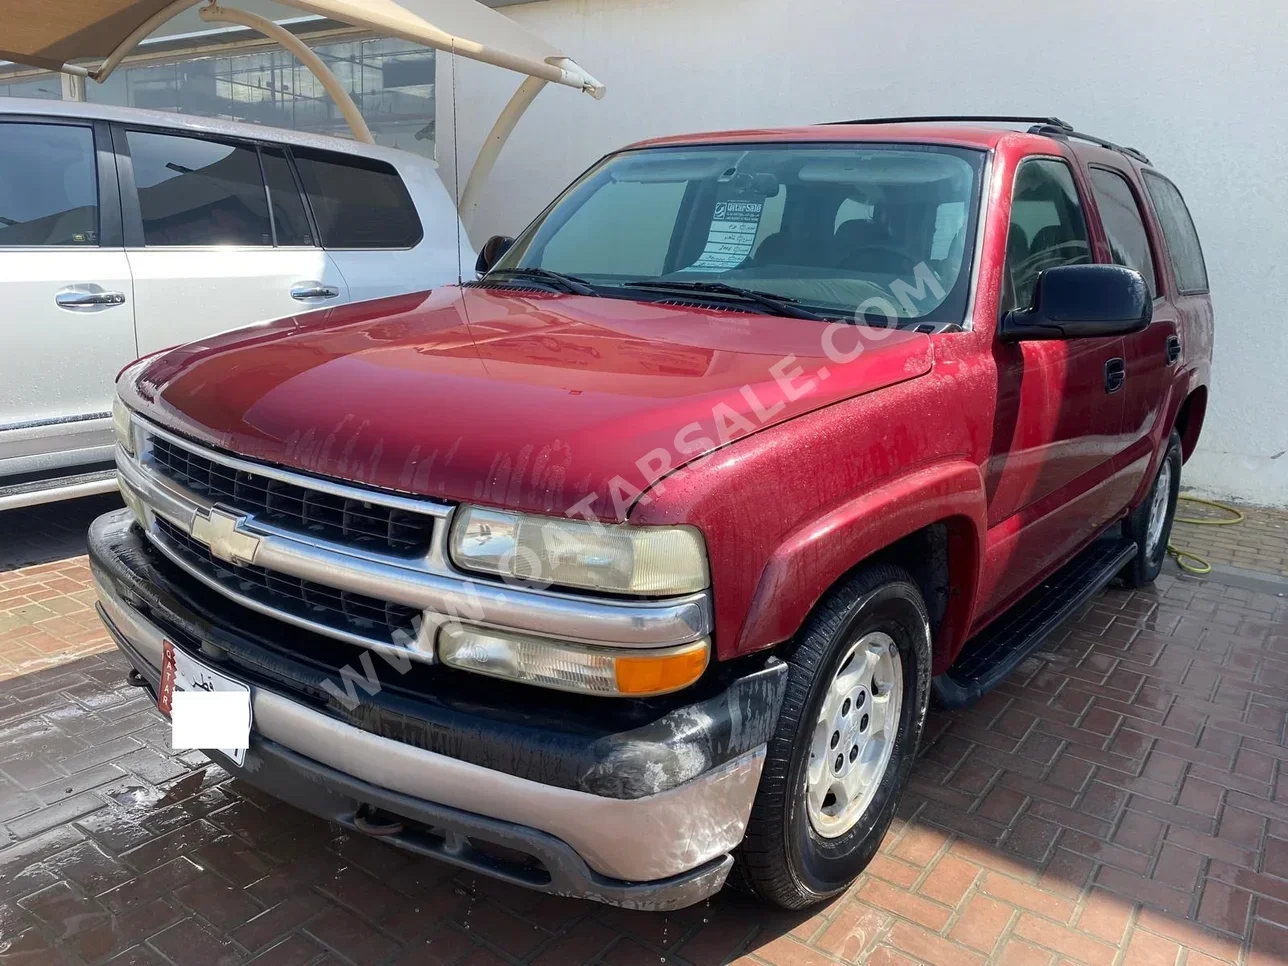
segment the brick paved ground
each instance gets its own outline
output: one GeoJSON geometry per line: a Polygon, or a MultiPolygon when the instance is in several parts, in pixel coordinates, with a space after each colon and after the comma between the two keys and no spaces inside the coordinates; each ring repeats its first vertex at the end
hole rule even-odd
{"type": "MultiPolygon", "coordinates": [[[[1171,540],[1175,546],[1198,553],[1214,565],[1224,565],[1288,576],[1288,511],[1237,505],[1247,515],[1245,522],[1237,526],[1195,526],[1183,523],[1176,524],[1171,540]]],[[[1228,519],[1229,515],[1205,506],[1181,503],[1177,516],[1194,519],[1228,519]]]]}
{"type": "Polygon", "coordinates": [[[118,497],[112,495],[18,511],[0,512],[0,681],[49,667],[108,648],[111,642],[93,610],[94,595],[89,585],[90,577],[85,558],[85,532],[94,516],[122,506],[118,497]]]}
{"type": "Polygon", "coordinates": [[[1107,591],[1014,678],[970,712],[934,716],[902,815],[866,876],[844,897],[808,914],[776,914],[728,891],[702,906],[667,916],[633,913],[501,887],[336,829],[261,796],[194,753],[171,754],[166,727],[140,692],[123,684],[123,661],[112,651],[89,655],[103,640],[85,616],[85,574],[77,534],[103,503],[0,517],[0,690],[0,962],[29,963],[368,963],[704,964],[732,961],[780,966],[833,963],[1167,964],[1177,966],[1288,961],[1288,780],[1281,781],[1288,692],[1288,599],[1218,582],[1166,577],[1148,592],[1107,591]]]}

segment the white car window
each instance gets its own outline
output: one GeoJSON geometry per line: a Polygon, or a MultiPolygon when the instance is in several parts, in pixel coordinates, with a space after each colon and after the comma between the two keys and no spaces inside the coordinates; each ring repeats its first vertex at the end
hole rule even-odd
{"type": "Polygon", "coordinates": [[[302,183],[316,219],[323,246],[329,249],[408,249],[418,245],[423,233],[416,209],[398,172],[388,163],[369,159],[298,148],[293,152],[302,183]]]}
{"type": "Polygon", "coordinates": [[[90,127],[52,124],[4,123],[0,127],[0,247],[73,246],[97,246],[98,208],[93,136],[90,127]]]}
{"type": "Polygon", "coordinates": [[[143,222],[145,246],[272,246],[272,228],[256,149],[197,138],[131,130],[127,136],[143,222]]]}

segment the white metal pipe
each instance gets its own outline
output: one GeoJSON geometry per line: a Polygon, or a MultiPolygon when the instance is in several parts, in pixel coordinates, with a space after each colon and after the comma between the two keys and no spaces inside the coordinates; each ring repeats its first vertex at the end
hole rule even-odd
{"type": "Polygon", "coordinates": [[[183,11],[205,0],[173,0],[168,5],[162,8],[144,21],[120,43],[96,70],[89,72],[89,77],[102,84],[137,45],[154,31],[183,11]]]}
{"type": "Polygon", "coordinates": [[[215,23],[231,23],[247,27],[275,40],[291,53],[314,74],[334,101],[349,125],[355,139],[367,143],[374,143],[374,139],[356,104],[340,82],[322,60],[296,36],[270,20],[242,10],[221,7],[214,4],[200,9],[199,15],[203,21],[215,23]]]}
{"type": "Polygon", "coordinates": [[[463,57],[574,88],[599,97],[595,90],[603,88],[570,59],[560,58],[557,64],[533,59],[466,38],[452,35],[402,8],[394,7],[396,12],[392,17],[384,5],[374,8],[358,0],[327,0],[323,3],[312,0],[280,0],[282,3],[381,33],[386,33],[446,52],[452,52],[463,57]]]}
{"type": "Polygon", "coordinates": [[[582,68],[569,58],[564,57],[554,61],[555,65],[574,75],[580,82],[581,90],[597,100],[602,100],[606,94],[606,86],[589,74],[582,68]]]}
{"type": "Polygon", "coordinates": [[[498,117],[481,148],[460,198],[459,211],[461,219],[467,230],[471,227],[479,205],[479,196],[493,169],[500,152],[520,119],[532,102],[548,83],[544,78],[528,77],[520,85],[498,117]]]}

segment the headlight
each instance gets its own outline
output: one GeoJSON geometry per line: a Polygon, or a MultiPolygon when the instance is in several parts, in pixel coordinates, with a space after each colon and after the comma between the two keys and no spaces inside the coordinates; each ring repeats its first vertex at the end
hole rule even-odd
{"type": "Polygon", "coordinates": [[[113,400],[112,415],[113,428],[116,439],[128,455],[134,457],[136,450],[131,412],[117,395],[113,400]]]}
{"type": "Polygon", "coordinates": [[[595,694],[639,697],[673,692],[694,683],[702,674],[708,663],[709,642],[705,639],[690,644],[660,649],[598,648],[453,624],[442,627],[438,640],[438,655],[444,664],[464,670],[555,689],[595,694]]]}
{"type": "Polygon", "coordinates": [[[698,531],[690,527],[635,527],[623,525],[600,525],[554,517],[533,516],[476,507],[463,507],[457,514],[451,537],[451,556],[456,565],[465,570],[496,575],[518,582],[539,583],[642,596],[661,596],[687,593],[704,589],[709,581],[704,543],[698,531]]]}

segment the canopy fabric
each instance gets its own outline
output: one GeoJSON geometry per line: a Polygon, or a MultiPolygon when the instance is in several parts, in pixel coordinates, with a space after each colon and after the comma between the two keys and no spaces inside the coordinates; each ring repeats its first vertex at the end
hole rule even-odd
{"type": "MultiPolygon", "coordinates": [[[[581,89],[599,98],[604,87],[574,64],[558,48],[477,0],[302,0],[278,0],[289,6],[341,22],[383,33],[553,82],[581,89]]],[[[103,59],[107,69],[88,75],[101,80],[142,36],[136,32],[150,30],[202,0],[0,0],[0,59],[57,71],[78,60],[103,59]],[[143,27],[153,17],[158,21],[143,27]]]]}
{"type": "Polygon", "coordinates": [[[105,58],[143,22],[169,5],[170,0],[0,0],[0,58],[23,64],[57,71],[69,62],[89,58],[105,58]]]}

